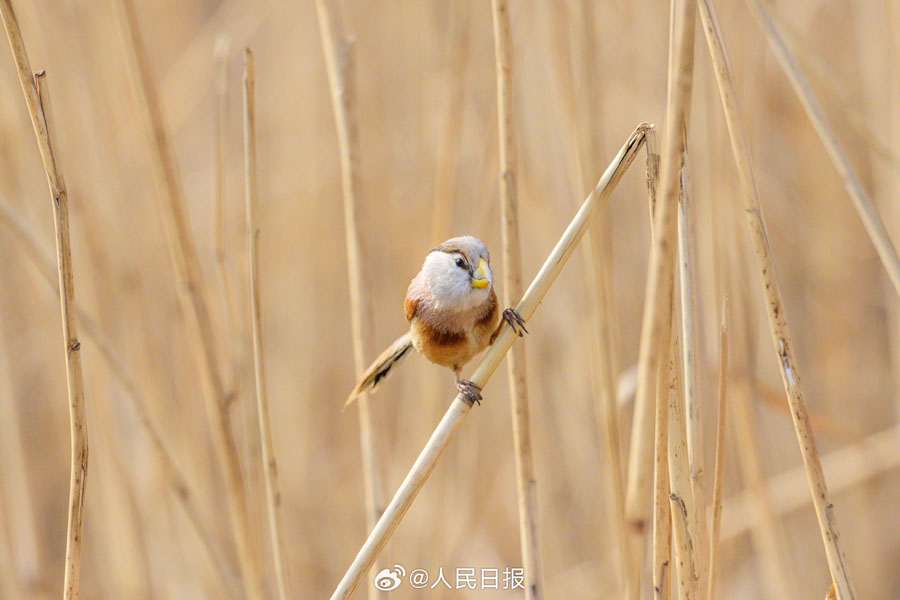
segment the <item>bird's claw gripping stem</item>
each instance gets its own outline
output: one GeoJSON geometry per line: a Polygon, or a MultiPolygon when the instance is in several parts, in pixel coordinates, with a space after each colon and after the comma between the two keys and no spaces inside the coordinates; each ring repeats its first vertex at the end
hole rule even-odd
{"type": "Polygon", "coordinates": [[[469,380],[463,379],[458,379],[456,385],[458,390],[466,399],[470,401],[470,404],[475,403],[480,405],[482,398],[481,393],[481,387],[469,380]]]}
{"type": "Polygon", "coordinates": [[[502,312],[503,319],[511,326],[513,330],[519,337],[523,337],[523,333],[529,333],[524,325],[525,321],[517,311],[515,308],[507,308],[502,312]]]}

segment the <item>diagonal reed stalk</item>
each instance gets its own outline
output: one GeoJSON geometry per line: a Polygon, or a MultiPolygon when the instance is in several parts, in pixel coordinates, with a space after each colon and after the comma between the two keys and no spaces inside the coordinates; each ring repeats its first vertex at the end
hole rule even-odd
{"type": "MultiPolygon", "coordinates": [[[[357,555],[333,593],[332,600],[349,598],[365,576],[406,513],[454,435],[473,407],[463,395],[457,395],[357,555]]],[[[591,213],[608,199],[612,191],[633,161],[645,139],[645,134],[651,128],[647,123],[637,127],[617,154],[595,187],[589,195],[529,286],[516,308],[526,322],[533,314],[587,230],[591,213]]],[[[517,337],[511,328],[505,326],[469,379],[479,386],[484,388],[517,337]]]]}
{"type": "MultiPolygon", "coordinates": [[[[503,306],[511,306],[513,301],[523,294],[516,172],[516,142],[514,116],[512,41],[508,2],[504,0],[492,0],[499,131],[501,218],[502,224],[504,284],[503,289],[503,306]]],[[[525,597],[530,600],[537,600],[543,596],[543,576],[537,502],[537,482],[534,469],[530,428],[530,412],[527,389],[525,345],[521,343],[513,346],[507,361],[512,417],[519,518],[520,543],[525,579],[525,597]]]]}
{"type": "Polygon", "coordinates": [[[188,326],[193,354],[202,374],[203,393],[218,461],[223,469],[230,517],[246,596],[253,599],[265,597],[265,585],[259,558],[255,553],[237,444],[231,426],[231,416],[228,410],[230,399],[226,391],[220,366],[214,323],[196,244],[191,227],[183,190],[174,154],[166,127],[156,85],[153,79],[132,0],[119,0],[113,3],[117,10],[134,97],[151,143],[154,172],[160,192],[159,196],[172,258],[176,271],[181,309],[188,326]]]}
{"type": "Polygon", "coordinates": [[[722,509],[722,498],[724,463],[724,446],[726,415],[726,401],[729,359],[728,330],[728,295],[723,300],[720,336],[719,375],[718,386],[718,403],[713,491],[712,502],[712,515],[709,540],[709,557],[708,580],[705,584],[702,580],[700,585],[706,585],[706,600],[715,600],[716,576],[722,509]]]}
{"type": "Polygon", "coordinates": [[[65,559],[64,600],[77,599],[79,595],[84,511],[84,498],[87,474],[89,449],[80,351],[81,345],[77,333],[77,323],[70,236],[67,192],[61,169],[49,92],[44,71],[33,76],[20,29],[10,0],[1,0],[0,10],[25,100],[48,181],[53,212],[57,255],[58,282],[66,363],[66,376],[69,405],[71,448],[70,480],[65,559]]]}
{"type": "Polygon", "coordinates": [[[672,276],[676,239],[675,231],[680,172],[679,163],[684,150],[685,121],[692,87],[693,61],[694,2],[685,0],[673,0],[670,52],[669,58],[666,121],[666,131],[661,158],[661,193],[655,215],[654,234],[648,274],[640,344],[637,387],[629,457],[626,504],[626,518],[639,530],[645,521],[646,504],[650,486],[650,470],[654,444],[653,426],[654,406],[651,396],[654,388],[660,348],[668,349],[671,335],[669,323],[666,319],[668,302],[673,284],[672,276]]]}
{"type": "Polygon", "coordinates": [[[753,244],[772,338],[801,452],[831,574],[840,600],[853,600],[855,594],[850,572],[842,548],[833,506],[830,501],[824,475],[816,447],[801,385],[798,367],[794,356],[792,336],[788,327],[781,290],[774,268],[768,236],[759,201],[750,158],[749,148],[736,98],[731,70],[712,0],[699,0],[701,17],[713,64],[744,197],[746,214],[753,244]]]}
{"type": "MultiPolygon", "coordinates": [[[[334,0],[317,0],[316,4],[323,50],[331,92],[340,156],[344,206],[343,206],[347,254],[355,369],[358,378],[367,366],[366,361],[376,355],[374,332],[374,318],[369,288],[362,262],[366,254],[364,240],[360,231],[360,180],[358,118],[356,101],[353,43],[345,35],[338,8],[334,0]]],[[[375,437],[368,395],[362,395],[357,398],[363,471],[367,530],[371,531],[382,512],[383,501],[379,481],[375,437]]],[[[370,585],[370,597],[377,596],[377,590],[370,585]]]]}
{"type": "MultiPolygon", "coordinates": [[[[811,90],[793,54],[785,42],[783,37],[763,4],[760,0],[747,0],[748,5],[768,42],[771,49],[776,56],[813,125],[837,171],[890,278],[896,291],[900,295],[900,260],[874,204],[867,194],[850,162],[839,143],[818,102],[811,90]]],[[[838,597],[843,598],[841,585],[837,584],[838,597]]]]}
{"type": "Polygon", "coordinates": [[[245,196],[247,225],[249,300],[250,304],[256,395],[262,459],[270,539],[279,600],[288,599],[286,576],[287,566],[281,535],[281,497],[270,417],[266,384],[263,351],[258,251],[260,232],[257,222],[257,181],[254,60],[251,50],[246,47],[244,61],[244,112],[243,116],[244,136],[245,196]]]}

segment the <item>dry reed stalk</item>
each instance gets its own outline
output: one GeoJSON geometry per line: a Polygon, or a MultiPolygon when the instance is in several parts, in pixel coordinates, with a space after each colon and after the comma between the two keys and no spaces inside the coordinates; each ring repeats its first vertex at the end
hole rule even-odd
{"type": "MultiPolygon", "coordinates": [[[[367,366],[366,361],[376,356],[374,333],[374,317],[368,283],[361,260],[366,254],[364,239],[360,231],[360,193],[358,117],[356,102],[353,43],[345,35],[338,8],[334,0],[316,0],[322,45],[331,92],[340,156],[343,193],[343,207],[349,283],[355,369],[358,378],[367,366]]],[[[368,395],[361,395],[357,399],[364,484],[367,531],[371,532],[383,511],[383,502],[378,472],[375,436],[368,395]]],[[[370,584],[369,589],[370,598],[377,596],[377,590],[370,584]]]]}
{"type": "MultiPolygon", "coordinates": [[[[240,329],[236,303],[228,275],[225,248],[225,184],[227,123],[228,105],[227,94],[228,90],[227,75],[228,64],[231,57],[230,39],[223,35],[217,38],[214,49],[216,68],[214,122],[213,209],[213,228],[214,250],[217,274],[223,291],[230,325],[230,339],[237,339],[240,329]]],[[[240,348],[242,344],[232,343],[232,374],[231,389],[227,394],[236,399],[240,394],[241,370],[242,364],[240,348]]]]}
{"type": "Polygon", "coordinates": [[[153,80],[132,0],[115,1],[134,97],[151,143],[154,169],[172,259],[176,272],[181,309],[188,326],[192,353],[202,373],[203,392],[217,457],[223,471],[227,493],[229,513],[236,544],[246,596],[252,599],[265,597],[265,584],[259,559],[255,552],[248,516],[247,502],[237,445],[231,426],[228,397],[220,368],[214,324],[195,240],[192,232],[183,191],[156,86],[153,80]]]}
{"type": "MultiPolygon", "coordinates": [[[[747,0],[748,5],[772,50],[782,67],[822,142],[839,175],[892,282],[896,291],[900,295],[900,260],[874,204],[868,196],[853,168],[846,156],[794,57],[773,20],[760,0],[747,0]]],[[[843,594],[853,588],[850,584],[844,585],[835,581],[839,599],[847,599],[843,594]]],[[[829,555],[829,563],[839,557],[829,555]]]]}
{"type": "Polygon", "coordinates": [[[672,0],[672,37],[669,60],[666,120],[666,134],[662,151],[661,196],[655,215],[653,246],[648,273],[639,352],[638,379],[629,456],[625,515],[635,528],[642,529],[645,518],[653,444],[653,404],[651,396],[658,362],[658,348],[669,348],[670,329],[665,319],[667,302],[672,284],[673,259],[676,241],[675,230],[679,183],[679,162],[683,152],[686,114],[691,94],[693,63],[694,2],[685,0],[672,0]]]}
{"type": "Polygon", "coordinates": [[[258,251],[260,232],[256,219],[257,205],[257,182],[254,63],[252,51],[246,47],[244,61],[244,145],[245,195],[247,226],[249,299],[251,315],[251,323],[257,408],[266,496],[267,512],[271,545],[279,599],[286,600],[289,596],[287,590],[287,564],[281,536],[281,495],[271,425],[264,364],[261,316],[260,284],[258,251]]]}
{"type": "Polygon", "coordinates": [[[723,298],[720,338],[720,345],[718,377],[718,401],[714,477],[712,503],[712,515],[709,540],[708,569],[708,578],[706,582],[701,581],[701,585],[706,585],[706,600],[714,600],[716,596],[715,592],[718,552],[722,510],[722,500],[724,461],[724,447],[726,416],[726,400],[728,376],[729,356],[728,322],[729,318],[728,307],[728,295],[723,298]]]}
{"type": "MultiPolygon", "coordinates": [[[[774,267],[766,228],[758,198],[748,145],[736,99],[730,66],[713,5],[710,0],[699,0],[701,16],[719,88],[735,161],[738,169],[746,207],[745,212],[753,244],[773,342],[804,464],[830,570],[840,600],[851,600],[855,595],[849,568],[842,549],[833,505],[830,501],[801,386],[799,372],[793,351],[793,340],[787,323],[783,300],[774,267]]],[[[879,238],[873,231],[884,231],[876,213],[862,211],[864,194],[847,164],[844,172],[849,188],[860,193],[857,200],[880,254],[888,249],[893,252],[887,237],[879,238]]],[[[778,51],[786,70],[793,72],[792,81],[803,83],[798,71],[789,68],[793,61],[773,29],[768,27],[770,43],[786,52],[778,51]]],[[[769,23],[765,11],[755,0],[748,0],[762,24],[769,23]]],[[[835,143],[829,146],[833,159],[844,157],[835,143]]],[[[900,264],[896,273],[889,271],[895,285],[900,287],[900,264]]],[[[808,108],[818,108],[810,95],[802,95],[808,108]]],[[[817,120],[822,133],[828,131],[823,120],[817,120]]]]}
{"type": "MultiPolygon", "coordinates": [[[[79,595],[85,494],[89,454],[89,447],[80,353],[81,343],[78,338],[75,304],[67,192],[63,178],[55,129],[51,100],[45,71],[34,74],[33,87],[41,113],[31,115],[38,143],[42,144],[40,122],[46,127],[45,134],[46,154],[42,151],[53,203],[60,293],[68,393],[70,407],[71,462],[66,554],[65,561],[64,598],[78,599],[79,595]]],[[[23,67],[29,67],[23,44],[22,57],[26,62],[17,65],[21,75],[23,67]]],[[[25,81],[21,79],[26,95],[25,81]]]]}
{"type": "MultiPolygon", "coordinates": [[[[349,598],[357,587],[384,547],[437,463],[441,455],[471,409],[471,404],[461,395],[457,395],[362,547],[332,595],[333,600],[349,598]]],[[[641,123],[628,138],[583,204],[524,294],[516,309],[526,321],[532,316],[586,231],[591,214],[598,205],[605,203],[617,183],[633,161],[645,138],[649,125],[641,123]]],[[[511,328],[505,326],[469,379],[483,389],[517,337],[511,328]]]]}
{"type": "MultiPolygon", "coordinates": [[[[834,495],[851,490],[873,478],[900,467],[900,426],[895,425],[870,436],[859,442],[842,447],[822,456],[823,468],[829,472],[830,490],[834,495]]],[[[773,503],[778,514],[787,514],[808,506],[811,500],[808,490],[805,469],[801,466],[768,478],[767,483],[773,503]]],[[[760,519],[754,508],[754,498],[746,491],[729,498],[725,505],[727,517],[723,522],[721,535],[723,539],[730,539],[760,525],[760,519]]]]}
{"type": "Polygon", "coordinates": [[[684,407],[686,418],[687,452],[690,471],[690,484],[694,506],[692,521],[696,530],[692,539],[696,562],[695,564],[698,596],[702,597],[703,586],[706,576],[708,554],[703,447],[703,419],[700,395],[697,389],[696,297],[695,274],[695,238],[689,158],[685,140],[685,151],[682,156],[678,220],[678,254],[680,285],[682,352],[684,407]]]}
{"type": "Polygon", "coordinates": [[[668,357],[668,347],[665,352],[660,348],[660,356],[657,365],[655,411],[653,490],[653,508],[652,521],[653,533],[651,553],[651,575],[654,600],[668,600],[670,596],[672,529],[668,459],[669,412],[668,393],[669,364],[668,357]]]}
{"type": "MultiPolygon", "coordinates": [[[[499,131],[499,163],[503,252],[502,259],[504,276],[503,305],[508,307],[523,294],[517,189],[516,184],[516,147],[511,29],[508,3],[504,0],[492,0],[492,4],[499,131]]],[[[530,413],[527,390],[525,345],[521,343],[513,346],[507,360],[512,417],[519,518],[520,542],[525,579],[525,598],[536,600],[543,596],[543,576],[537,502],[537,481],[535,476],[530,427],[530,413]]]]}
{"type": "Polygon", "coordinates": [[[63,598],[76,600],[79,595],[85,491],[89,451],[80,348],[77,331],[67,192],[62,173],[49,92],[44,71],[33,75],[20,29],[10,0],[1,0],[0,10],[25,100],[48,181],[53,212],[57,255],[57,267],[66,369],[67,390],[69,403],[71,455],[63,598]]]}
{"type": "MultiPolygon", "coordinates": [[[[203,520],[199,509],[194,502],[196,495],[192,485],[182,472],[159,430],[151,418],[148,407],[150,402],[144,394],[130,370],[104,334],[95,319],[76,301],[76,316],[83,334],[92,340],[95,347],[115,378],[122,386],[129,401],[149,439],[171,487],[210,558],[230,596],[235,599],[241,596],[240,586],[227,560],[209,528],[203,520]]],[[[28,225],[6,204],[0,201],[0,220],[5,222],[27,256],[50,287],[59,295],[52,260],[45,255],[35,235],[30,231],[28,225]]]]}
{"type": "Polygon", "coordinates": [[[672,311],[673,315],[671,349],[669,362],[668,399],[668,461],[670,493],[669,498],[671,508],[673,553],[676,567],[674,572],[678,590],[678,597],[682,600],[691,600],[697,597],[697,526],[694,520],[696,515],[692,494],[686,423],[685,406],[682,394],[680,341],[674,316],[675,310],[673,305],[672,311]]]}

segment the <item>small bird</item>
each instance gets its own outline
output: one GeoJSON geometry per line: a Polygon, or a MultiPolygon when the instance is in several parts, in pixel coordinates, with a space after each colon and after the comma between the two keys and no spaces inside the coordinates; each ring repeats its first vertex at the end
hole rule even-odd
{"type": "Polygon", "coordinates": [[[434,363],[450,368],[455,373],[457,389],[472,403],[481,403],[481,389],[474,382],[460,378],[462,367],[472,358],[492,343],[499,333],[505,320],[521,338],[526,330],[521,316],[512,307],[503,311],[501,321],[497,297],[493,287],[489,253],[484,243],[473,236],[462,236],[449,239],[429,252],[420,271],[410,283],[404,303],[405,315],[410,324],[410,331],[399,338],[370,365],[346,401],[345,407],[363,392],[376,390],[380,383],[413,348],[434,363]]]}

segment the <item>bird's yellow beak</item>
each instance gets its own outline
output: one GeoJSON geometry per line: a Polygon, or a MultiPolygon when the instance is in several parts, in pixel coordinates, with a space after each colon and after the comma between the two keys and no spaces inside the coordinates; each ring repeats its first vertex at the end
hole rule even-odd
{"type": "Polygon", "coordinates": [[[487,271],[488,265],[484,258],[480,258],[476,269],[472,277],[472,287],[483,288],[489,285],[489,281],[487,277],[487,271]]]}

